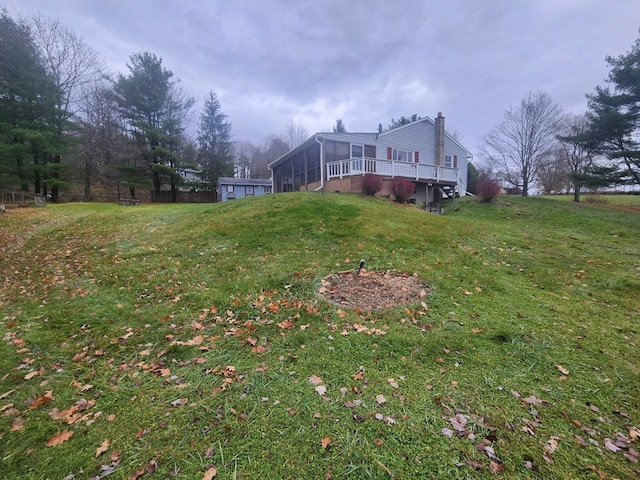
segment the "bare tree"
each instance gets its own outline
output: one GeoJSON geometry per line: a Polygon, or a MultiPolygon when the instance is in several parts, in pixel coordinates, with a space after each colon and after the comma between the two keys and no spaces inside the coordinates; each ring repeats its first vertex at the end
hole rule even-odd
{"type": "Polygon", "coordinates": [[[464,135],[462,133],[458,128],[454,127],[453,128],[447,129],[447,134],[448,133],[450,137],[459,143],[462,143],[464,139],[464,135]]]}
{"type": "Polygon", "coordinates": [[[79,180],[84,184],[84,201],[92,201],[94,187],[101,182],[106,191],[118,189],[119,194],[120,180],[130,185],[133,180],[125,176],[124,170],[136,170],[129,167],[132,160],[125,160],[129,158],[134,158],[131,141],[126,134],[126,125],[118,110],[118,106],[111,91],[111,85],[104,83],[100,83],[87,90],[78,108],[79,140],[76,145],[76,153],[71,160],[75,165],[79,180]]]}
{"type": "Polygon", "coordinates": [[[593,139],[590,134],[591,123],[586,115],[566,115],[563,121],[562,126],[561,135],[558,137],[563,159],[568,170],[568,176],[573,185],[574,195],[574,201],[579,203],[580,191],[583,185],[583,178],[593,166],[594,158],[597,153],[599,147],[597,141],[593,139]]]}
{"type": "Polygon", "coordinates": [[[251,178],[270,178],[271,174],[268,165],[289,151],[289,147],[284,139],[280,136],[272,134],[268,136],[260,147],[256,150],[256,154],[252,161],[251,178]]]}
{"type": "Polygon", "coordinates": [[[290,150],[293,149],[304,142],[309,136],[308,132],[304,125],[300,123],[296,123],[292,118],[286,125],[284,138],[290,150]]]}
{"type": "Polygon", "coordinates": [[[560,144],[558,145],[553,154],[543,159],[538,166],[538,184],[541,191],[546,194],[559,193],[566,189],[569,183],[569,171],[567,167],[565,152],[560,144]]]}
{"type": "Polygon", "coordinates": [[[539,91],[529,94],[523,98],[518,106],[510,106],[505,112],[503,120],[492,129],[482,140],[481,155],[485,162],[493,168],[501,180],[515,187],[521,187],[523,196],[527,196],[530,188],[538,179],[540,165],[552,155],[557,142],[556,138],[562,111],[546,92],[539,91]]]}
{"type": "Polygon", "coordinates": [[[29,19],[34,40],[42,56],[48,71],[53,78],[60,93],[59,106],[60,114],[65,121],[74,115],[74,109],[79,108],[79,102],[88,87],[99,79],[103,70],[103,65],[99,55],[88,46],[80,36],[68,29],[57,20],[47,19],[38,14],[29,19]]]}
{"type": "MultiPolygon", "coordinates": [[[[53,120],[55,132],[60,138],[69,134],[69,126],[68,122],[75,114],[80,105],[80,100],[89,86],[99,78],[102,69],[102,65],[97,53],[86,44],[83,39],[70,30],[60,24],[58,20],[47,20],[39,14],[28,19],[34,42],[42,58],[43,62],[57,89],[56,107],[56,115],[53,120]]],[[[52,201],[57,201],[59,188],[62,183],[60,179],[61,156],[60,154],[44,159],[45,163],[50,163],[48,169],[52,172],[49,181],[51,188],[52,201]]]]}
{"type": "Polygon", "coordinates": [[[233,150],[234,154],[235,174],[236,178],[263,178],[261,177],[253,177],[256,173],[256,163],[258,160],[260,151],[256,145],[249,141],[243,140],[234,143],[233,150]]]}

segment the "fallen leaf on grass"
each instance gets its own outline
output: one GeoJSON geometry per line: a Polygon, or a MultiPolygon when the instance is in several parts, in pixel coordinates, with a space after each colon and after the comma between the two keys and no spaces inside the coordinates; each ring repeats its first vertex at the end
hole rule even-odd
{"type": "Polygon", "coordinates": [[[505,469],[505,465],[503,464],[499,464],[493,461],[491,461],[489,465],[489,469],[490,473],[495,475],[504,471],[505,469]]]}
{"type": "Polygon", "coordinates": [[[52,437],[46,442],[46,447],[50,447],[59,445],[66,441],[72,436],[73,436],[74,432],[70,430],[64,430],[56,434],[52,437]]]}
{"type": "Polygon", "coordinates": [[[331,438],[328,436],[324,437],[323,437],[321,441],[322,447],[323,449],[327,449],[327,448],[331,443],[331,438]]]}
{"type": "Polygon", "coordinates": [[[217,471],[215,467],[210,467],[205,473],[202,479],[203,480],[210,480],[217,476],[217,471]]]}
{"type": "Polygon", "coordinates": [[[105,439],[96,450],[95,457],[96,458],[107,451],[110,445],[110,444],[109,440],[105,439]]]}
{"type": "Polygon", "coordinates": [[[621,450],[618,446],[609,439],[607,438],[604,443],[605,447],[609,450],[613,452],[617,452],[621,450]]]}
{"type": "Polygon", "coordinates": [[[44,376],[45,372],[45,368],[43,367],[39,368],[41,369],[31,371],[24,376],[24,379],[28,380],[37,376],[44,376]]]}
{"type": "Polygon", "coordinates": [[[569,375],[570,371],[561,365],[556,365],[556,368],[564,375],[569,375]]]}
{"type": "Polygon", "coordinates": [[[8,391],[0,395],[0,399],[3,399],[7,397],[16,391],[15,389],[8,391]]]}
{"type": "Polygon", "coordinates": [[[444,427],[446,428],[442,428],[441,432],[443,432],[441,433],[447,437],[452,438],[454,433],[451,429],[444,427]]]}
{"type": "Polygon", "coordinates": [[[86,357],[88,352],[86,351],[84,351],[77,354],[72,358],[72,362],[77,363],[83,361],[85,357],[86,357]]]}
{"type": "Polygon", "coordinates": [[[321,385],[323,382],[322,378],[316,375],[311,375],[311,376],[308,381],[309,381],[310,384],[315,385],[321,385]]]}
{"type": "Polygon", "coordinates": [[[22,417],[15,417],[13,421],[11,428],[11,431],[20,431],[24,430],[24,422],[22,417]]]}
{"type": "Polygon", "coordinates": [[[607,476],[600,470],[594,465],[588,465],[587,468],[591,470],[598,475],[598,477],[602,480],[607,480],[607,476]]]}
{"type": "Polygon", "coordinates": [[[136,480],[140,477],[147,473],[153,473],[158,468],[158,464],[156,460],[152,459],[146,466],[137,470],[131,475],[130,480],[136,480]]]}
{"type": "Polygon", "coordinates": [[[322,385],[319,385],[315,387],[315,391],[320,395],[325,395],[325,394],[327,390],[326,386],[322,385]]]}
{"type": "Polygon", "coordinates": [[[385,403],[387,401],[384,395],[380,394],[375,396],[376,400],[376,401],[378,405],[385,403]]]}
{"type": "Polygon", "coordinates": [[[291,319],[287,319],[283,321],[276,324],[282,329],[288,329],[292,328],[295,324],[294,323],[291,319]]]}
{"type": "Polygon", "coordinates": [[[522,399],[523,403],[530,405],[540,405],[544,402],[533,395],[522,399]]]}
{"type": "Polygon", "coordinates": [[[51,390],[44,393],[44,394],[37,398],[29,405],[29,409],[32,410],[39,408],[41,406],[46,404],[50,402],[55,399],[54,398],[53,391],[51,390]]]}

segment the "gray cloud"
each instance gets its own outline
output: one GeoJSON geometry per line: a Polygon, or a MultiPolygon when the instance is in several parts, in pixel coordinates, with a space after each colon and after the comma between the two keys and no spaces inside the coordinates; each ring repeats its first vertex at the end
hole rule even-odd
{"type": "Polygon", "coordinates": [[[392,117],[415,113],[432,117],[442,110],[449,125],[460,131],[469,150],[476,150],[479,138],[501,119],[503,111],[532,90],[546,90],[564,108],[576,114],[586,109],[585,95],[606,78],[608,71],[604,56],[624,54],[638,36],[638,0],[618,0],[606,3],[599,0],[533,0],[519,3],[509,0],[451,0],[447,2],[359,0],[318,0],[311,2],[287,0],[235,1],[155,0],[119,1],[55,0],[24,0],[7,3],[10,12],[56,17],[98,51],[113,71],[126,73],[126,64],[131,53],[146,50],[156,53],[199,101],[210,89],[217,93],[232,122],[236,138],[259,142],[271,133],[281,132],[288,118],[304,123],[310,132],[329,129],[341,117],[350,131],[374,131],[380,121],[385,127],[392,117]]]}

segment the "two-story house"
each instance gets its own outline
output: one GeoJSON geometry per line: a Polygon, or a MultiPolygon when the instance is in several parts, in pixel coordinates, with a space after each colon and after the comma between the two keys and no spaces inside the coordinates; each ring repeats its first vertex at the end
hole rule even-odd
{"type": "Polygon", "coordinates": [[[303,143],[271,163],[269,167],[273,174],[273,189],[275,193],[304,190],[360,193],[362,188],[362,179],[365,174],[374,174],[382,177],[384,186],[380,194],[389,194],[392,180],[399,176],[415,182],[417,188],[411,200],[426,205],[437,203],[444,198],[466,194],[467,166],[472,154],[445,131],[443,113],[439,113],[435,120],[426,117],[394,129],[379,133],[315,133],[303,143]]]}

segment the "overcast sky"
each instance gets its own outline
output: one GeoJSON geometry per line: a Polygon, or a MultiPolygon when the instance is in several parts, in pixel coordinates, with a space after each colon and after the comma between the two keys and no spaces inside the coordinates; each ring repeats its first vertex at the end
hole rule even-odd
{"type": "Polygon", "coordinates": [[[604,56],[625,54],[637,38],[640,25],[640,1],[634,0],[212,0],[3,0],[11,16],[40,14],[58,20],[82,38],[103,57],[112,73],[128,73],[126,63],[132,53],[144,51],[155,53],[196,99],[198,111],[208,90],[216,93],[233,126],[234,139],[261,143],[269,133],[282,133],[289,119],[304,125],[310,133],[330,130],[339,117],[350,132],[375,131],[380,122],[385,128],[393,118],[415,113],[433,118],[442,110],[448,129],[458,130],[466,147],[476,154],[481,137],[500,121],[506,108],[519,102],[529,91],[546,90],[563,109],[577,114],[586,111],[585,95],[604,82],[609,70],[604,56]]]}

